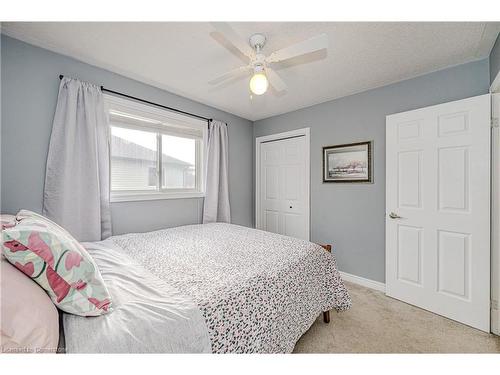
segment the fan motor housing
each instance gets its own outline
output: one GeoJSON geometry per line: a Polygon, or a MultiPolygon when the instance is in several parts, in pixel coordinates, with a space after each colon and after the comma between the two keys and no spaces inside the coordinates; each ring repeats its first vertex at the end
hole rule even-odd
{"type": "Polygon", "coordinates": [[[255,34],[254,34],[249,38],[249,42],[250,46],[258,52],[263,48],[266,42],[266,38],[263,34],[257,33],[255,34]]]}

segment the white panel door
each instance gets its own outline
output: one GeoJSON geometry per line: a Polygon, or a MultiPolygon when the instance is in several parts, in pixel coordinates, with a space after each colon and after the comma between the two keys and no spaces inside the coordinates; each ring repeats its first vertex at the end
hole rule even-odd
{"type": "Polygon", "coordinates": [[[387,116],[386,131],[386,293],[390,296],[488,332],[490,327],[490,95],[485,95],[458,101],[387,116]]]}
{"type": "Polygon", "coordinates": [[[308,240],[309,236],[308,221],[305,216],[310,214],[307,210],[306,180],[310,177],[306,173],[305,136],[301,136],[281,140],[265,142],[260,145],[260,202],[260,229],[285,235],[308,240]]]}

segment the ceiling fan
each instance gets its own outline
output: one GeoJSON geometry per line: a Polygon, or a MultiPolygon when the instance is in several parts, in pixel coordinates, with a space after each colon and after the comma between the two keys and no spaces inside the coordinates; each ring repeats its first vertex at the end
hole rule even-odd
{"type": "Polygon", "coordinates": [[[278,92],[282,92],[286,90],[287,86],[281,78],[269,65],[306,54],[328,48],[328,39],[326,34],[320,34],[309,39],[271,53],[268,57],[261,52],[266,42],[266,37],[262,34],[258,33],[251,35],[247,43],[244,39],[242,39],[227,23],[215,22],[211,25],[229,42],[244,55],[249,59],[249,64],[230,71],[210,81],[209,84],[215,85],[227,80],[252,72],[252,76],[249,82],[250,91],[256,95],[262,95],[267,91],[269,84],[278,92]]]}

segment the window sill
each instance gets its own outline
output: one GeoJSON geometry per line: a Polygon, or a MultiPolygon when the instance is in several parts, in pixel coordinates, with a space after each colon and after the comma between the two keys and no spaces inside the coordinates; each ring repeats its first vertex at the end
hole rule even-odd
{"type": "Polygon", "coordinates": [[[149,192],[147,193],[112,193],[110,199],[111,203],[119,202],[140,201],[158,200],[177,199],[182,199],[203,198],[206,194],[199,192],[174,192],[170,193],[158,192],[149,192]]]}

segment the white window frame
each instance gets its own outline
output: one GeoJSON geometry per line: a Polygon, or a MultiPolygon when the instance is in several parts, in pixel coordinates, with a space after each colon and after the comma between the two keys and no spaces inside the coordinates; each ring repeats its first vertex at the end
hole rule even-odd
{"type": "MultiPolygon", "coordinates": [[[[206,167],[205,163],[208,137],[208,127],[206,121],[150,105],[144,104],[136,101],[107,94],[104,94],[104,103],[106,115],[112,110],[129,113],[152,120],[151,125],[143,126],[128,124],[120,124],[119,127],[152,132],[157,134],[158,150],[157,164],[158,176],[158,190],[136,190],[110,191],[110,201],[114,202],[137,201],[167,199],[200,198],[205,196],[205,171],[206,167]],[[189,128],[199,130],[202,134],[202,138],[200,142],[196,142],[196,160],[195,164],[196,172],[196,180],[194,189],[172,189],[162,188],[161,173],[162,159],[162,135],[167,135],[180,136],[188,138],[191,136],[172,131],[172,127],[167,127],[161,123],[182,128],[189,128]]],[[[111,187],[111,170],[112,166],[111,159],[112,155],[110,149],[110,189],[111,187]]],[[[112,124],[108,121],[111,137],[111,130],[112,124]]],[[[195,139],[199,139],[198,137],[190,137],[195,139]]]]}

